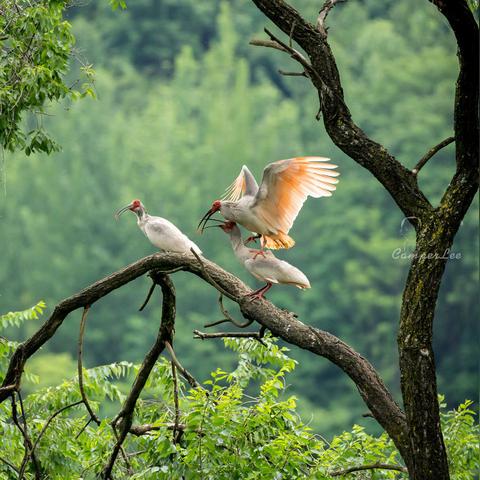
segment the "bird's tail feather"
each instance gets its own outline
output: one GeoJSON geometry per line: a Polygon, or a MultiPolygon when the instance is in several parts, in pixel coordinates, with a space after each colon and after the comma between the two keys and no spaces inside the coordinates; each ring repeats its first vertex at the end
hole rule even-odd
{"type": "Polygon", "coordinates": [[[295,241],[291,237],[286,234],[280,232],[273,235],[263,236],[264,242],[264,247],[275,250],[278,249],[289,249],[295,245],[295,241]]]}

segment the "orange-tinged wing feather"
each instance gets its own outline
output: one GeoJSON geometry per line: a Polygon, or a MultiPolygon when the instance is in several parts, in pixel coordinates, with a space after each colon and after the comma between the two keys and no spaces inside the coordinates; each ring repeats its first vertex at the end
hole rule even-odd
{"type": "Polygon", "coordinates": [[[238,201],[243,195],[246,189],[246,185],[245,178],[242,171],[234,181],[225,191],[224,195],[222,196],[222,200],[231,201],[238,201]]]}
{"type": "Polygon", "coordinates": [[[239,175],[234,181],[226,190],[222,198],[223,200],[236,202],[245,195],[249,195],[254,196],[258,190],[258,186],[253,176],[246,165],[244,165],[241,170],[239,175]]]}
{"type": "Polygon", "coordinates": [[[316,198],[331,196],[338,182],[336,178],[339,174],[335,170],[338,166],[327,162],[329,158],[319,157],[298,157],[271,163],[265,168],[263,178],[256,199],[254,209],[256,214],[275,232],[286,235],[289,231],[300,210],[309,195],[316,198]]]}

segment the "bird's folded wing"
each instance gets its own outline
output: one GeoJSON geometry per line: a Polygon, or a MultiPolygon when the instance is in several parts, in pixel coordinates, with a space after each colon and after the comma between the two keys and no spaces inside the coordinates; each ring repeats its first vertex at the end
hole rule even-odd
{"type": "Polygon", "coordinates": [[[221,200],[231,201],[235,202],[239,200],[242,196],[246,195],[255,196],[258,190],[258,185],[253,175],[245,165],[242,168],[240,173],[233,183],[227,188],[221,200]]]}
{"type": "Polygon", "coordinates": [[[256,215],[260,218],[274,231],[288,233],[303,204],[308,196],[316,197],[331,196],[338,182],[336,178],[339,174],[335,170],[338,166],[327,162],[331,159],[320,157],[298,157],[293,159],[282,160],[269,164],[264,170],[262,182],[256,196],[253,208],[256,215]]]}

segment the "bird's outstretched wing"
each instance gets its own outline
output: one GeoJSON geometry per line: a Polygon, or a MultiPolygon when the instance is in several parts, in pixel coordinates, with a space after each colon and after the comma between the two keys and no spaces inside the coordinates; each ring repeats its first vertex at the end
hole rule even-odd
{"type": "Polygon", "coordinates": [[[313,197],[331,196],[336,187],[338,172],[334,171],[338,166],[327,162],[331,159],[323,157],[298,157],[270,163],[264,170],[262,182],[256,195],[253,209],[258,217],[262,219],[272,230],[286,234],[288,233],[303,204],[309,195],[313,197]]]}
{"type": "Polygon", "coordinates": [[[255,196],[258,191],[258,185],[253,175],[250,171],[247,166],[244,165],[242,168],[240,173],[233,183],[227,188],[221,200],[232,201],[237,202],[243,195],[255,196]]]}

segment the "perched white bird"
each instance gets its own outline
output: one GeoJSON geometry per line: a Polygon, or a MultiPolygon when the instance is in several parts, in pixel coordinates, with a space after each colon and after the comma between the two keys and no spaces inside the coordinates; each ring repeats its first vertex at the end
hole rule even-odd
{"type": "Polygon", "coordinates": [[[137,217],[137,224],[148,239],[154,246],[164,251],[183,253],[190,252],[191,247],[198,254],[202,253],[199,247],[185,235],[173,224],[169,221],[163,218],[156,216],[152,216],[147,213],[144,206],[140,200],[135,199],[131,203],[120,209],[114,214],[117,220],[121,214],[128,210],[132,211],[137,217]]]}
{"type": "Polygon", "coordinates": [[[277,259],[270,250],[264,252],[246,247],[243,243],[240,230],[236,223],[230,221],[219,225],[214,225],[219,227],[229,235],[233,250],[237,258],[254,277],[262,281],[266,281],[266,285],[248,295],[254,298],[263,298],[264,294],[271,288],[273,284],[286,284],[293,285],[301,289],[311,288],[308,278],[297,268],[284,261],[277,259]]]}
{"type": "Polygon", "coordinates": [[[309,195],[316,198],[331,196],[336,187],[338,172],[334,171],[338,166],[328,163],[329,158],[319,157],[298,157],[270,163],[264,170],[260,187],[247,167],[243,166],[239,176],[226,191],[224,199],[214,201],[211,208],[204,216],[198,225],[203,230],[209,219],[218,210],[225,219],[240,224],[249,230],[258,234],[256,237],[248,237],[247,242],[254,238],[261,238],[262,252],[264,247],[275,249],[292,247],[295,243],[288,233],[302,206],[309,195]]]}

